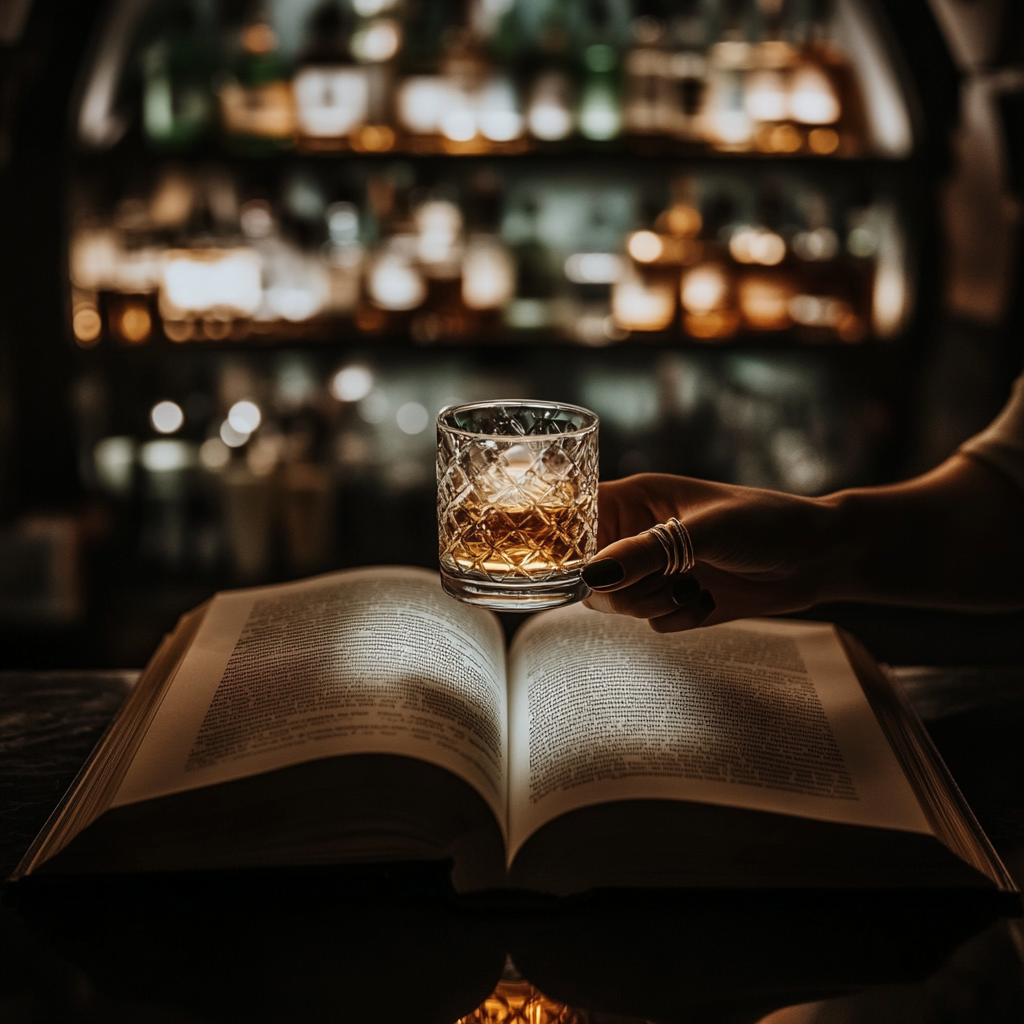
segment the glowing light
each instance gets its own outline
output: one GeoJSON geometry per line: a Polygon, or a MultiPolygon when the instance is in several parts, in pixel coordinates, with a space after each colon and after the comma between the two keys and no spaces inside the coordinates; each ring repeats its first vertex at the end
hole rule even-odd
{"type": "Polygon", "coordinates": [[[515,264],[511,254],[498,238],[488,236],[478,237],[472,240],[465,253],[462,266],[462,298],[468,308],[481,310],[502,308],[512,299],[515,289],[515,264]]]}
{"type": "Polygon", "coordinates": [[[617,283],[612,290],[612,314],[616,326],[626,331],[662,331],[670,325],[675,314],[675,299],[674,288],[669,284],[648,284],[634,277],[617,283]]]}
{"type": "Polygon", "coordinates": [[[415,402],[408,402],[399,407],[396,413],[396,423],[403,432],[410,435],[414,435],[424,432],[429,422],[429,414],[427,410],[422,404],[415,402]]]}
{"type": "Polygon", "coordinates": [[[219,432],[220,439],[230,448],[237,448],[242,446],[249,440],[250,434],[237,431],[227,419],[221,425],[219,432]]]}
{"type": "Polygon", "coordinates": [[[879,244],[879,234],[870,227],[861,225],[852,229],[847,238],[847,250],[854,256],[858,258],[868,258],[876,254],[879,244]]]}
{"type": "Polygon", "coordinates": [[[808,140],[809,148],[818,155],[828,155],[833,153],[839,148],[840,136],[833,128],[815,128],[809,133],[808,140]]]}
{"type": "Polygon", "coordinates": [[[136,447],[133,439],[121,436],[106,437],[98,442],[93,451],[93,459],[98,483],[109,492],[119,495],[127,495],[131,489],[136,447]]]}
{"type": "Polygon", "coordinates": [[[664,253],[664,244],[658,235],[650,231],[640,231],[632,234],[629,238],[627,245],[627,250],[630,256],[639,263],[650,263],[656,261],[664,253]]]}
{"type": "Polygon", "coordinates": [[[350,140],[354,149],[361,152],[387,152],[394,146],[396,138],[394,131],[386,125],[366,125],[354,132],[350,140]]]}
{"type": "Polygon", "coordinates": [[[734,232],[729,243],[729,251],[733,258],[741,263],[771,266],[776,265],[784,259],[786,252],[786,245],[782,237],[770,231],[756,228],[745,228],[734,232]]]}
{"type": "Polygon", "coordinates": [[[462,229],[462,213],[454,203],[444,200],[430,200],[419,205],[415,211],[414,218],[419,234],[417,249],[420,258],[425,264],[445,263],[453,259],[455,247],[462,229]]]}
{"type": "Polygon", "coordinates": [[[385,252],[376,258],[371,265],[367,285],[371,300],[379,307],[386,310],[403,311],[416,308],[425,300],[427,292],[426,284],[422,275],[402,254],[395,252],[385,252]]]}
{"type": "Polygon", "coordinates": [[[398,90],[397,102],[399,119],[408,130],[420,134],[430,134],[439,131],[441,119],[448,105],[450,90],[448,82],[438,76],[415,76],[406,79],[398,90]]]}
{"type": "Polygon", "coordinates": [[[566,76],[558,72],[549,72],[539,75],[535,82],[527,112],[527,123],[529,130],[536,138],[547,141],[557,141],[565,138],[573,131],[573,120],[571,98],[571,84],[566,76]]]}
{"type": "Polygon", "coordinates": [[[794,120],[805,124],[824,125],[838,121],[841,110],[839,100],[828,77],[818,68],[812,65],[804,65],[793,74],[789,102],[789,111],[794,120]]]}
{"type": "Polygon", "coordinates": [[[258,428],[262,419],[262,415],[258,406],[251,401],[243,400],[232,405],[228,413],[227,421],[234,430],[239,433],[250,434],[258,428]]]}
{"type": "Polygon", "coordinates": [[[515,91],[511,82],[505,78],[496,78],[488,82],[481,95],[477,117],[481,134],[489,140],[496,142],[509,142],[519,137],[523,130],[523,117],[519,111],[515,91]]]}
{"type": "Polygon", "coordinates": [[[243,48],[250,53],[260,55],[272,52],[277,46],[277,37],[273,30],[267,23],[258,22],[247,27],[242,33],[241,40],[243,48]]]}
{"type": "Polygon", "coordinates": [[[152,327],[152,316],[144,304],[128,303],[118,319],[119,332],[123,339],[131,343],[139,343],[145,341],[150,335],[152,327]]]}
{"type": "Polygon", "coordinates": [[[174,472],[186,469],[193,465],[193,450],[191,446],[184,442],[176,440],[154,440],[143,445],[140,450],[140,462],[146,470],[153,473],[174,472]]]}
{"type": "Polygon", "coordinates": [[[567,258],[564,267],[565,276],[572,282],[582,284],[612,284],[619,280],[623,273],[623,261],[618,255],[607,253],[577,253],[567,258]]]}
{"type": "Polygon", "coordinates": [[[738,304],[745,320],[752,328],[760,330],[781,330],[791,325],[789,306],[793,291],[787,284],[779,279],[757,275],[753,275],[743,279],[738,286],[738,304]]]}
{"type": "Polygon", "coordinates": [[[707,265],[694,268],[683,275],[681,282],[681,302],[685,309],[694,314],[708,314],[723,307],[728,294],[728,281],[722,268],[712,265],[707,265]]]}
{"type": "Polygon", "coordinates": [[[588,83],[581,99],[579,115],[579,126],[581,134],[586,138],[597,141],[605,141],[617,137],[621,128],[621,116],[619,99],[610,83],[602,79],[588,83]]]}
{"type": "Polygon", "coordinates": [[[800,132],[793,126],[789,124],[784,124],[773,127],[768,136],[768,147],[771,152],[794,153],[800,149],[803,143],[803,138],[800,132]]]}
{"type": "Polygon", "coordinates": [[[764,70],[751,73],[746,80],[744,103],[746,111],[754,120],[765,121],[781,121],[787,116],[788,106],[785,85],[782,77],[777,71],[764,70]]]}
{"type": "Polygon", "coordinates": [[[156,431],[163,434],[171,434],[180,429],[184,422],[184,415],[180,405],[167,399],[154,405],[150,412],[150,423],[156,431]]]}
{"type": "Polygon", "coordinates": [[[679,237],[692,237],[699,234],[703,224],[700,212],[694,207],[684,203],[676,203],[664,214],[667,227],[670,233],[679,237]]]}
{"type": "Polygon", "coordinates": [[[401,33],[398,23],[390,19],[379,19],[371,22],[353,35],[350,45],[353,56],[358,60],[365,63],[376,63],[388,61],[397,53],[401,43],[401,33]]]}
{"type": "Polygon", "coordinates": [[[441,117],[441,133],[448,139],[458,142],[466,142],[472,140],[477,132],[477,120],[475,112],[466,105],[447,110],[441,117]]]}
{"type": "Polygon", "coordinates": [[[299,127],[307,135],[313,137],[337,137],[348,133],[363,123],[367,118],[369,97],[369,84],[366,72],[362,69],[307,66],[298,71],[293,81],[299,127]]]}
{"type": "Polygon", "coordinates": [[[86,306],[75,311],[72,320],[72,327],[76,340],[82,345],[91,347],[99,338],[102,327],[102,321],[99,312],[94,308],[86,306]]]}
{"type": "Polygon", "coordinates": [[[361,400],[369,394],[373,387],[374,379],[371,370],[366,367],[358,365],[351,365],[341,369],[331,378],[330,389],[333,396],[341,402],[356,402],[361,400]]]}
{"type": "Polygon", "coordinates": [[[205,469],[211,472],[216,472],[226,467],[231,457],[231,448],[219,437],[208,438],[200,447],[198,455],[200,463],[205,469]]]}
{"type": "MultiPolygon", "coordinates": [[[[171,251],[163,275],[162,290],[162,307],[178,314],[219,310],[229,313],[251,316],[259,309],[263,299],[261,275],[262,268],[259,256],[252,249],[171,251]]],[[[185,319],[180,314],[172,319],[185,319]]]]}
{"type": "Polygon", "coordinates": [[[116,278],[121,257],[121,250],[117,236],[110,230],[83,230],[75,233],[70,246],[70,276],[73,284],[80,288],[90,290],[101,290],[109,286],[116,278]]]}

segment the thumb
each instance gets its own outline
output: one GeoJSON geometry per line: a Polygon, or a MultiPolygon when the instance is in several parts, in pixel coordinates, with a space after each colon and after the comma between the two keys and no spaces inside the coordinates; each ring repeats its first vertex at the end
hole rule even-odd
{"type": "Polygon", "coordinates": [[[607,546],[596,554],[583,571],[583,580],[592,589],[605,592],[614,591],[630,585],[651,574],[664,572],[668,563],[666,551],[656,536],[648,531],[637,535],[621,539],[607,546]]]}

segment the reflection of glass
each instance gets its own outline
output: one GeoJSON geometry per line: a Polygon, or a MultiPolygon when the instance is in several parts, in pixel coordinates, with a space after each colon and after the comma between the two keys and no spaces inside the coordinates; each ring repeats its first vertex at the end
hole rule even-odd
{"type": "Polygon", "coordinates": [[[494,991],[476,1010],[459,1020],[456,1024],[577,1024],[588,1019],[587,1015],[567,1005],[548,998],[518,973],[509,958],[502,976],[494,991]]]}
{"type": "Polygon", "coordinates": [[[441,411],[437,421],[437,454],[439,553],[443,586],[450,594],[467,602],[505,610],[535,610],[577,601],[588,593],[580,573],[597,548],[598,418],[593,412],[578,407],[545,402],[509,401],[456,406],[441,411]]]}

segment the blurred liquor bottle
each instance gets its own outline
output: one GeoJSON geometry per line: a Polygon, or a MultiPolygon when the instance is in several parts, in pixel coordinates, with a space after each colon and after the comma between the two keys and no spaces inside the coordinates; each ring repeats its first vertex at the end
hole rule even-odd
{"type": "Polygon", "coordinates": [[[279,42],[270,19],[267,5],[261,0],[253,5],[251,14],[242,27],[237,39],[238,53],[233,73],[226,76],[220,85],[219,94],[225,143],[230,150],[247,156],[266,156],[292,147],[295,141],[296,125],[295,107],[289,67],[278,53],[279,42]]]}
{"type": "Polygon", "coordinates": [[[595,141],[608,141],[617,137],[622,129],[621,58],[629,33],[629,4],[624,0],[587,0],[580,4],[576,45],[576,57],[580,75],[579,104],[577,116],[578,130],[584,138],[595,141]]]}
{"type": "Polygon", "coordinates": [[[160,152],[175,152],[187,149],[203,139],[211,128],[214,110],[211,81],[215,68],[214,56],[208,43],[214,27],[207,6],[196,7],[192,0],[178,0],[167,12],[158,37],[143,48],[141,55],[142,85],[142,119],[145,136],[150,146],[160,152]]]}
{"type": "Polygon", "coordinates": [[[299,54],[293,84],[299,133],[298,148],[307,151],[328,151],[346,149],[348,136],[365,126],[369,112],[370,83],[366,68],[353,62],[350,51],[352,32],[352,9],[338,0],[326,0],[313,10],[308,22],[305,44],[299,54]]]}

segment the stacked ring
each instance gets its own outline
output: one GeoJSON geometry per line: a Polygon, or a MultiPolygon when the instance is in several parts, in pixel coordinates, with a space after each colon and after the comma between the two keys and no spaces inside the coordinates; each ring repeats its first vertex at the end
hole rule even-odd
{"type": "Polygon", "coordinates": [[[666,553],[667,563],[663,573],[667,576],[687,573],[694,567],[695,560],[692,542],[686,527],[677,519],[672,517],[666,523],[658,524],[645,532],[655,536],[666,553]]]}

